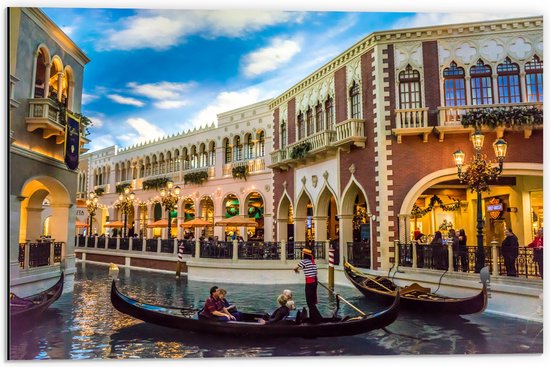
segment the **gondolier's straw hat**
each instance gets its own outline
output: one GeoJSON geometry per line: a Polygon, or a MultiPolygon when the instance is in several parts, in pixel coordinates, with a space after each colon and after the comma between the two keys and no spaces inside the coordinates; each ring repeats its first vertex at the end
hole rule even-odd
{"type": "Polygon", "coordinates": [[[303,255],[304,254],[312,255],[312,251],[310,249],[306,248],[305,247],[302,251],[303,255]]]}

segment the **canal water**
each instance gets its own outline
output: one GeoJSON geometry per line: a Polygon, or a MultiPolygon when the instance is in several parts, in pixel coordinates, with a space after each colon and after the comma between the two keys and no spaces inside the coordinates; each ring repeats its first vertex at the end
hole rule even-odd
{"type": "MultiPolygon", "coordinates": [[[[357,336],[313,339],[289,338],[268,340],[219,337],[198,334],[147,324],[120,313],[113,308],[110,302],[110,284],[107,265],[78,264],[74,292],[63,294],[30,330],[11,330],[9,350],[10,359],[19,360],[66,359],[76,360],[97,359],[194,358],[227,357],[314,356],[447,355],[482,354],[537,354],[543,351],[542,324],[492,315],[486,313],[460,317],[423,315],[402,311],[396,321],[387,328],[389,332],[378,330],[357,336]]],[[[201,305],[207,297],[211,283],[175,279],[174,275],[120,268],[117,286],[125,293],[144,302],[171,305],[201,305]]],[[[228,290],[227,298],[242,310],[272,310],[276,308],[276,297],[285,288],[292,289],[298,308],[305,306],[303,285],[256,285],[226,284],[222,282],[215,284],[228,290]]],[[[349,287],[337,287],[336,291],[353,304],[365,311],[381,310],[381,306],[366,300],[356,289],[349,287]]],[[[321,286],[318,291],[320,312],[328,316],[334,307],[334,301],[321,286]]],[[[357,314],[342,303],[340,315],[357,314]]]]}

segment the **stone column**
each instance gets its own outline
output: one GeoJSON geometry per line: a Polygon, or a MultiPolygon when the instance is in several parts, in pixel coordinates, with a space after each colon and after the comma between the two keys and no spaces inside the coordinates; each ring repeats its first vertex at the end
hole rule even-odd
{"type": "Polygon", "coordinates": [[[325,216],[314,216],[313,219],[315,227],[315,241],[323,241],[327,240],[327,235],[326,231],[327,223],[327,217],[325,216]]]}
{"type": "Polygon", "coordinates": [[[306,223],[306,218],[295,218],[294,221],[294,240],[297,241],[305,241],[306,223]]]}
{"type": "MultiPolygon", "coordinates": [[[[341,214],[337,217],[339,217],[340,232],[339,234],[340,256],[340,260],[341,264],[343,264],[343,260],[344,258],[348,259],[349,257],[347,253],[347,242],[353,242],[353,214],[341,214]]],[[[372,247],[371,250],[372,253],[372,247]]]]}
{"type": "Polygon", "coordinates": [[[21,202],[27,198],[23,196],[10,195],[9,229],[10,227],[9,236],[9,244],[10,248],[9,255],[10,279],[15,279],[19,277],[20,270],[18,257],[19,251],[19,243],[24,241],[24,237],[22,240],[20,237],[21,209],[21,202]]]}
{"type": "Polygon", "coordinates": [[[44,90],[44,98],[48,98],[49,93],[49,89],[50,83],[49,83],[51,71],[51,65],[50,63],[46,63],[45,66],[45,71],[44,90]]]}
{"type": "Polygon", "coordinates": [[[280,241],[287,241],[288,239],[288,219],[284,218],[286,219],[277,219],[277,240],[280,241]]]}

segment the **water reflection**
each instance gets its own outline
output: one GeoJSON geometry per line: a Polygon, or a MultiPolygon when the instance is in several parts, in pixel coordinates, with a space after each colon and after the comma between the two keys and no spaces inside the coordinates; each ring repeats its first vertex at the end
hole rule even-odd
{"type": "MultiPolygon", "coordinates": [[[[65,294],[45,312],[39,322],[30,330],[12,330],[10,344],[10,359],[106,359],[286,356],[309,356],[427,354],[542,353],[542,324],[484,314],[459,317],[424,315],[403,311],[395,322],[387,328],[388,332],[381,330],[351,337],[310,339],[288,338],[269,340],[223,337],[203,335],[146,324],[116,311],[110,303],[108,267],[88,264],[80,267],[75,282],[74,292],[65,294]]],[[[120,272],[117,284],[124,293],[146,302],[179,306],[190,305],[197,307],[207,298],[211,283],[175,280],[172,274],[153,273],[125,270],[120,272]]],[[[245,285],[219,283],[229,291],[228,298],[245,311],[272,310],[276,307],[275,298],[285,288],[293,289],[299,308],[306,304],[302,285],[245,285]]],[[[367,301],[355,288],[339,287],[338,291],[353,304],[366,311],[375,311],[384,307],[376,303],[367,301]]],[[[319,309],[324,314],[331,315],[335,301],[319,288],[319,309]]],[[[356,314],[343,304],[340,314],[356,314]]]]}

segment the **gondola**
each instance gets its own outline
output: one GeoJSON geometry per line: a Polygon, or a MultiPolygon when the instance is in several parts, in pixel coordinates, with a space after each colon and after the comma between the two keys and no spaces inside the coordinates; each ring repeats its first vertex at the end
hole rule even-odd
{"type": "MultiPolygon", "coordinates": [[[[416,283],[400,288],[401,302],[403,309],[412,310],[427,313],[438,313],[459,315],[479,313],[484,311],[487,305],[488,293],[487,285],[488,279],[488,268],[482,271],[482,280],[483,286],[481,291],[476,295],[471,297],[461,298],[448,297],[432,293],[430,289],[422,286],[416,283]]],[[[368,298],[377,298],[391,302],[395,295],[396,284],[386,277],[380,276],[371,276],[361,272],[346,261],[344,263],[345,275],[356,288],[368,298]]]]}
{"type": "Polygon", "coordinates": [[[302,323],[295,320],[284,320],[277,323],[263,325],[257,322],[259,318],[266,318],[265,314],[243,313],[243,321],[236,321],[222,322],[214,320],[201,319],[197,318],[197,310],[156,305],[142,303],[123,294],[118,290],[114,280],[111,289],[111,301],[115,309],[125,314],[148,323],[198,333],[209,333],[228,336],[273,338],[278,337],[301,337],[308,338],[346,336],[365,333],[375,329],[383,328],[392,323],[398,317],[400,297],[394,297],[394,301],[389,308],[382,311],[363,316],[342,318],[338,317],[326,318],[317,323],[308,323],[306,318],[302,323]]]}
{"type": "Polygon", "coordinates": [[[37,294],[26,297],[19,297],[13,293],[10,293],[10,320],[13,325],[29,324],[33,321],[53,303],[61,296],[63,290],[64,278],[64,273],[62,272],[59,279],[52,287],[37,294]]]}

